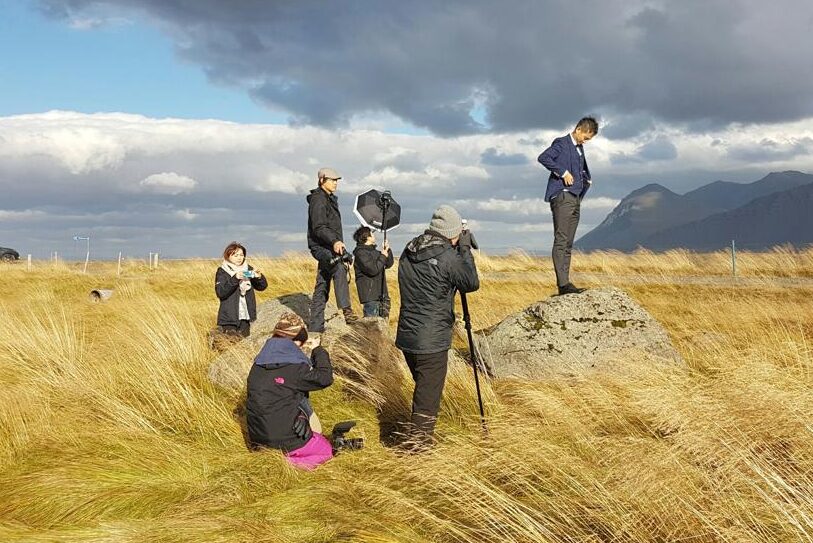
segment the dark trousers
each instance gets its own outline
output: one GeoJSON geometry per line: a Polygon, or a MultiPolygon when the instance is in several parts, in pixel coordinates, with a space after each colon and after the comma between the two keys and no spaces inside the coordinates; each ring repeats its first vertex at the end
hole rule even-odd
{"type": "Polygon", "coordinates": [[[411,421],[413,434],[418,438],[430,438],[433,433],[439,409],[447,371],[448,361],[448,351],[426,354],[403,353],[411,374],[415,383],[413,397],[411,421]]]}
{"type": "Polygon", "coordinates": [[[329,297],[330,284],[333,280],[337,306],[342,309],[351,307],[347,270],[343,264],[338,263],[333,266],[327,265],[320,262],[317,269],[316,281],[310,307],[310,322],[308,328],[310,332],[323,332],[325,323],[325,306],[329,297]]]}
{"type": "Polygon", "coordinates": [[[362,304],[363,312],[363,317],[379,317],[380,313],[380,302],[376,301],[372,302],[367,302],[362,304]]]}
{"type": "Polygon", "coordinates": [[[250,320],[240,320],[238,326],[230,325],[222,325],[221,328],[224,334],[236,335],[244,337],[248,337],[250,334],[250,320]]]}
{"type": "Polygon", "coordinates": [[[562,191],[550,203],[553,217],[554,237],[552,252],[552,258],[556,276],[557,286],[562,287],[570,282],[569,275],[572,248],[580,215],[580,199],[575,195],[567,191],[562,191]]]}
{"type": "Polygon", "coordinates": [[[390,310],[390,302],[389,298],[384,298],[383,302],[377,301],[367,302],[362,304],[364,317],[377,317],[388,318],[390,310]]]}

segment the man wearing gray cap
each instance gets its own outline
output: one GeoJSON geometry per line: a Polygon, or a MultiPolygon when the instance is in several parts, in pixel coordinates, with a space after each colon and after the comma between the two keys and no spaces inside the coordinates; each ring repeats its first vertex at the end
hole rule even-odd
{"type": "Polygon", "coordinates": [[[410,433],[416,445],[427,445],[431,443],[444,385],[454,320],[454,291],[471,292],[479,289],[479,278],[471,251],[472,237],[469,231],[464,231],[460,214],[452,206],[442,205],[434,213],[426,231],[408,243],[399,260],[398,278],[401,302],[396,340],[396,346],[402,351],[415,383],[413,398],[410,433]]]}
{"type": "Polygon", "coordinates": [[[318,171],[318,187],[312,190],[306,198],[309,206],[308,213],[308,244],[311,254],[318,262],[316,281],[310,307],[310,320],[308,328],[312,333],[320,333],[324,331],[325,322],[324,313],[329,294],[330,284],[333,280],[337,306],[342,310],[346,322],[351,323],[358,320],[351,307],[346,261],[352,262],[352,256],[347,254],[343,240],[342,222],[337,199],[335,193],[341,176],[332,168],[323,168],[318,171]]]}

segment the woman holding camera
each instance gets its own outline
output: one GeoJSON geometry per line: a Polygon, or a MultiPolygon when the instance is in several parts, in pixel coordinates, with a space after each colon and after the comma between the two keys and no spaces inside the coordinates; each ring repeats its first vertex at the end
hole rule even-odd
{"type": "Polygon", "coordinates": [[[256,302],[254,290],[262,291],[267,288],[267,280],[260,271],[247,264],[245,247],[237,242],[231,242],[225,249],[223,255],[224,260],[217,270],[215,278],[215,291],[220,301],[220,305],[217,318],[217,324],[224,333],[247,337],[250,333],[250,322],[256,319],[256,302]]]}

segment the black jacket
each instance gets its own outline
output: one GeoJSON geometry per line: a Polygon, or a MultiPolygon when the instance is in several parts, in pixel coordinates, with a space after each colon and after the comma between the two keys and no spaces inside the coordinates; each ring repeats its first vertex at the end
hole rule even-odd
{"type": "Polygon", "coordinates": [[[383,281],[384,296],[389,297],[386,282],[382,280],[384,270],[393,267],[394,260],[391,248],[386,258],[375,245],[366,245],[360,244],[353,250],[355,279],[360,303],[379,301],[381,297],[383,281]]]}
{"type": "Polygon", "coordinates": [[[454,291],[469,292],[479,289],[479,278],[469,247],[454,248],[448,239],[435,233],[428,231],[408,243],[399,261],[398,278],[401,302],[396,340],[396,346],[403,351],[418,354],[425,354],[445,351],[451,347],[452,327],[454,323],[454,291]]]}
{"type": "MultiPolygon", "coordinates": [[[[215,292],[220,301],[217,319],[219,325],[239,326],[239,300],[240,296],[239,279],[235,276],[230,276],[223,268],[219,267],[216,272],[215,279],[215,292]]],[[[254,290],[261,291],[267,289],[267,281],[264,275],[262,277],[250,279],[252,288],[246,292],[246,302],[251,322],[256,319],[256,302],[254,290]]],[[[250,264],[247,269],[253,270],[250,264]]]]}
{"type": "Polygon", "coordinates": [[[328,249],[331,255],[326,258],[332,257],[333,244],[337,241],[343,241],[341,217],[337,197],[333,194],[329,194],[321,188],[311,190],[306,199],[309,205],[308,214],[308,246],[311,252],[318,260],[322,260],[324,254],[324,249],[328,249]]]}
{"type": "Polygon", "coordinates": [[[247,398],[246,402],[248,435],[252,444],[280,449],[286,452],[293,451],[305,445],[306,441],[296,436],[293,430],[294,421],[299,413],[300,401],[308,396],[308,392],[322,389],[331,385],[333,381],[332,368],[328,352],[321,346],[314,348],[310,361],[291,339],[283,338],[271,338],[265,344],[255,359],[247,379],[247,398]]]}

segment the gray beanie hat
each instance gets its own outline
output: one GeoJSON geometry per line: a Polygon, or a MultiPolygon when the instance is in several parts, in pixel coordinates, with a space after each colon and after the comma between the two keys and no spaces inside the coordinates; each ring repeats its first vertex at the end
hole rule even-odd
{"type": "Polygon", "coordinates": [[[461,218],[458,212],[451,206],[445,204],[438,207],[434,212],[431,220],[429,224],[429,230],[437,233],[449,239],[457,237],[461,232],[463,227],[461,218]]]}

